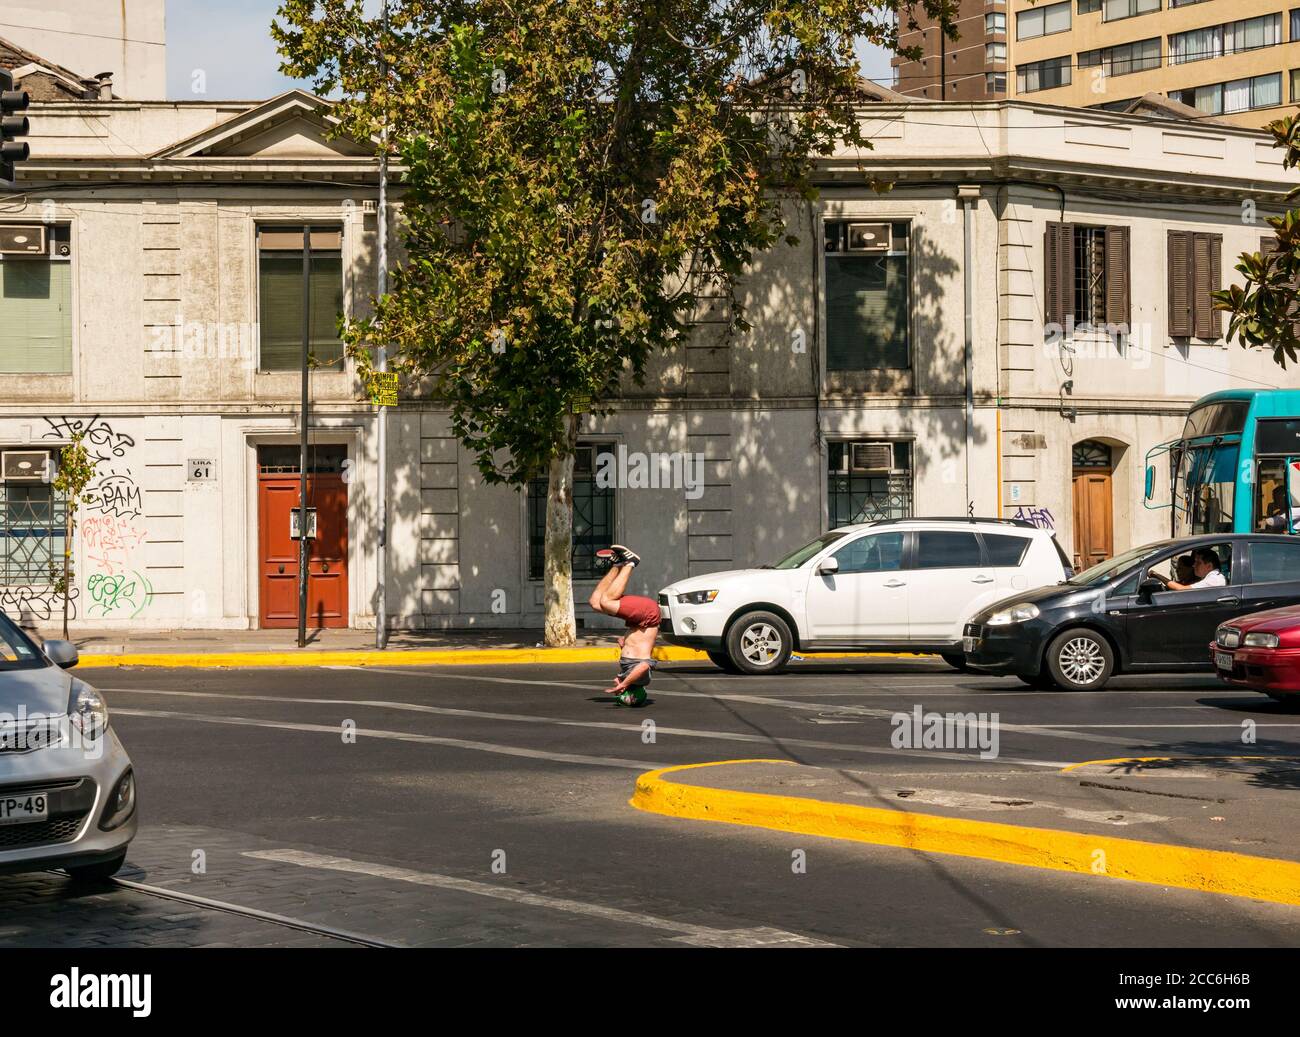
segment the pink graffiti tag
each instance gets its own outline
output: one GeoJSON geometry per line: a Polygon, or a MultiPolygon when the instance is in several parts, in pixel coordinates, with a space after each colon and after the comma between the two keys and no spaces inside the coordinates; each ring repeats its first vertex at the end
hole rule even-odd
{"type": "Polygon", "coordinates": [[[127,520],[113,515],[90,516],[81,523],[81,531],[89,559],[111,575],[117,574],[125,570],[131,553],[145,542],[146,532],[127,520]]]}

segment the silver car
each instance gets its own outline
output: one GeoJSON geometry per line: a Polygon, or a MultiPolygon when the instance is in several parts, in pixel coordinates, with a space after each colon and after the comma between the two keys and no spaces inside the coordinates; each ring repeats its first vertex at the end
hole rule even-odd
{"type": "Polygon", "coordinates": [[[78,661],[77,649],[67,641],[50,640],[39,647],[4,614],[0,612],[0,873],[63,868],[75,879],[103,880],[123,866],[128,845],[137,830],[136,794],[132,763],[109,724],[107,706],[96,689],[65,671],[78,661]]]}

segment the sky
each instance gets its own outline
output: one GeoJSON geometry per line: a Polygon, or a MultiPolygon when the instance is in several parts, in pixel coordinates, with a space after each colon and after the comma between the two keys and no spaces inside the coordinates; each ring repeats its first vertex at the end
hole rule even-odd
{"type": "MultiPolygon", "coordinates": [[[[279,5],[277,0],[219,0],[219,5],[210,0],[167,0],[168,98],[175,100],[251,100],[268,98],[296,86],[310,89],[310,83],[292,80],[278,71],[280,60],[268,29],[279,5]]],[[[868,77],[886,83],[891,82],[888,53],[865,45],[857,52],[868,77]]]]}

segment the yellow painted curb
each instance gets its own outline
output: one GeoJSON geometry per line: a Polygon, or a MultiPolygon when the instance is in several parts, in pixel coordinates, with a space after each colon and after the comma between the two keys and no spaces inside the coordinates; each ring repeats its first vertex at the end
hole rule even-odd
{"type": "Polygon", "coordinates": [[[735,760],[664,768],[641,775],[629,804],[638,809],[668,816],[758,827],[772,830],[904,848],[1271,901],[1300,906],[1300,863],[1207,849],[892,810],[789,796],[700,787],[664,780],[672,772],[726,764],[777,763],[800,766],[787,760],[735,760]]]}
{"type": "MultiPolygon", "coordinates": [[[[530,648],[471,649],[391,649],[383,652],[372,649],[169,653],[88,654],[80,656],[79,665],[88,668],[152,667],[185,668],[225,667],[243,668],[339,666],[408,666],[554,664],[617,661],[620,649],[613,645],[606,647],[581,647],[569,649],[530,648]]],[[[706,652],[666,645],[654,650],[655,659],[667,661],[707,661],[706,652]]],[[[828,653],[807,656],[811,659],[886,658],[913,657],[908,653],[828,653]]]]}

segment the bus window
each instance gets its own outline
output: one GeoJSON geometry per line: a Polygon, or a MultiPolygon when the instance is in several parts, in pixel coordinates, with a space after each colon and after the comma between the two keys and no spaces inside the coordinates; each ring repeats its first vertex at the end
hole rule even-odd
{"type": "Polygon", "coordinates": [[[1300,500],[1296,499],[1300,491],[1300,468],[1296,459],[1272,458],[1259,461],[1257,475],[1254,514],[1256,529],[1263,532],[1283,533],[1300,531],[1300,500]],[[1290,468],[1290,478],[1288,479],[1288,463],[1290,468]]]}
{"type": "MultiPolygon", "coordinates": [[[[1215,446],[1199,446],[1186,449],[1181,459],[1184,500],[1180,502],[1191,522],[1186,532],[1193,535],[1233,531],[1233,503],[1236,486],[1238,448],[1237,444],[1220,444],[1215,446]]],[[[1177,535],[1186,535],[1180,530],[1177,535]]]]}

